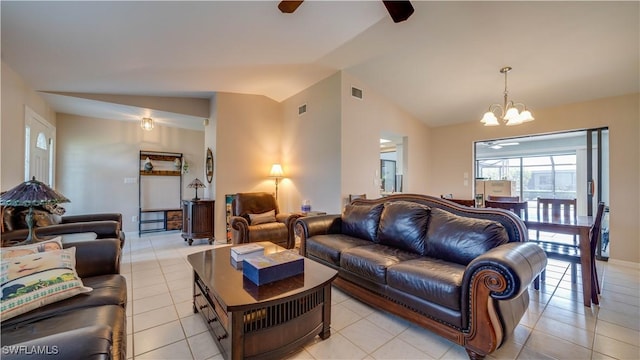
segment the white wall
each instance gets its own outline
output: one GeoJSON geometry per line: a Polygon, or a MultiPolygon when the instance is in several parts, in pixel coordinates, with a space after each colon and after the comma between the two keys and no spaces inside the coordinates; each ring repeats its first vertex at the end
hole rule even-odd
{"type": "MultiPolygon", "coordinates": [[[[259,191],[275,192],[274,180],[268,177],[271,165],[275,162],[281,162],[281,146],[282,108],[280,104],[264,96],[227,93],[218,93],[211,105],[213,110],[212,121],[206,130],[205,143],[214,147],[215,169],[214,175],[216,208],[215,215],[215,239],[221,240],[226,238],[225,229],[225,194],[259,191]]],[[[286,193],[286,181],[279,190],[280,194],[286,193]]],[[[286,173],[288,164],[283,164],[286,173]]]]}
{"type": "Polygon", "coordinates": [[[25,105],[30,108],[54,126],[56,125],[56,114],[38,93],[33,90],[22,78],[2,61],[1,66],[1,94],[0,141],[0,191],[7,191],[24,181],[25,133],[25,105]]]}
{"type": "Polygon", "coordinates": [[[368,198],[378,198],[380,194],[379,189],[380,147],[379,140],[382,133],[390,133],[404,137],[405,160],[407,165],[404,171],[404,193],[427,193],[429,179],[428,166],[430,159],[428,155],[428,147],[430,130],[425,124],[410,115],[371,89],[365,84],[347,73],[343,72],[341,87],[342,91],[342,198],[346,199],[349,194],[359,194],[366,193],[368,198]],[[351,90],[352,86],[363,90],[363,99],[358,99],[351,96],[351,90]]]}
{"type": "Polygon", "coordinates": [[[301,92],[287,99],[282,103],[283,111],[283,166],[285,166],[287,188],[283,197],[286,202],[286,207],[292,211],[301,211],[302,200],[309,200],[313,210],[322,211],[329,213],[339,213],[341,209],[340,191],[341,187],[340,181],[342,173],[340,155],[342,150],[341,145],[341,115],[340,74],[336,73],[301,92]],[[307,112],[298,117],[298,106],[307,104],[307,112]]]}
{"type": "MultiPolygon", "coordinates": [[[[204,179],[204,132],[156,125],[152,131],[143,131],[137,123],[124,121],[90,118],[66,114],[58,114],[58,135],[57,178],[58,190],[72,201],[64,206],[69,214],[80,214],[102,212],[122,212],[124,230],[128,232],[138,232],[137,222],[132,222],[132,216],[138,216],[138,194],[139,150],[161,151],[182,153],[190,165],[189,173],[183,175],[183,198],[192,198],[194,190],[186,187],[194,178],[204,179]],[[134,178],[137,183],[125,183],[124,178],[134,178]]],[[[163,197],[162,192],[153,196],[163,197]]],[[[179,201],[174,207],[180,208],[179,201]]]]}

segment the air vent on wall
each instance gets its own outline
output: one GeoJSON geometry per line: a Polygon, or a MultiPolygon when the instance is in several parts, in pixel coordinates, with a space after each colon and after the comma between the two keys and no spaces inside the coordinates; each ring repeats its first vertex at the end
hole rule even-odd
{"type": "Polygon", "coordinates": [[[304,104],[300,106],[299,105],[298,111],[298,115],[300,116],[307,112],[307,106],[308,105],[304,104]]]}
{"type": "Polygon", "coordinates": [[[351,90],[352,96],[356,98],[361,99],[363,98],[363,93],[362,89],[359,89],[355,87],[352,87],[351,90]]]}

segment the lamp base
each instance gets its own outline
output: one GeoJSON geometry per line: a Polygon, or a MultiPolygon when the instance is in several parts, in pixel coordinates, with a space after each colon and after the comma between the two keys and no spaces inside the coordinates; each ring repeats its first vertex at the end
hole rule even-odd
{"type": "Polygon", "coordinates": [[[197,197],[195,197],[191,199],[193,200],[191,201],[197,201],[201,199],[197,197]]]}
{"type": "Polygon", "coordinates": [[[29,211],[26,216],[25,219],[26,222],[29,230],[27,238],[22,242],[18,245],[30,244],[34,243],[39,242],[39,240],[35,234],[34,224],[33,213],[33,206],[31,206],[30,208],[29,206],[29,211]]]}

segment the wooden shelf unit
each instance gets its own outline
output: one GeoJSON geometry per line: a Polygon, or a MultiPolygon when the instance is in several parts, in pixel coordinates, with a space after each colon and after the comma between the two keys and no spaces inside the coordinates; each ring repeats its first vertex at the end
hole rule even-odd
{"type": "Polygon", "coordinates": [[[182,210],[180,202],[182,198],[182,169],[172,170],[167,169],[175,167],[174,163],[177,158],[182,165],[184,159],[182,153],[147,151],[141,150],[139,153],[139,216],[138,218],[139,236],[145,233],[149,233],[182,229],[182,210]],[[179,189],[176,189],[178,201],[175,207],[170,206],[165,208],[145,208],[143,204],[142,189],[143,186],[142,177],[151,177],[153,176],[165,177],[163,176],[179,177],[179,189]],[[161,165],[159,169],[153,169],[149,171],[144,169],[144,163],[147,158],[155,165],[161,165]],[[155,224],[155,227],[148,227],[155,224]]]}

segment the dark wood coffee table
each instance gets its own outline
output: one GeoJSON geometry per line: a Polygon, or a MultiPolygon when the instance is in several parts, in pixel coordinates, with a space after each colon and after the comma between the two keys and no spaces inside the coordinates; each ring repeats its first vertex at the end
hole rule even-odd
{"type": "MultiPolygon", "coordinates": [[[[330,337],[331,303],[331,282],[337,277],[337,271],[312,260],[304,259],[304,274],[302,274],[258,287],[242,275],[242,270],[232,264],[230,253],[231,245],[188,255],[188,260],[194,270],[193,300],[194,312],[200,312],[224,357],[228,359],[269,358],[281,358],[285,355],[294,351],[318,335],[323,339],[330,337]]],[[[260,242],[265,248],[265,254],[287,250],[269,242],[260,242]]]]}

